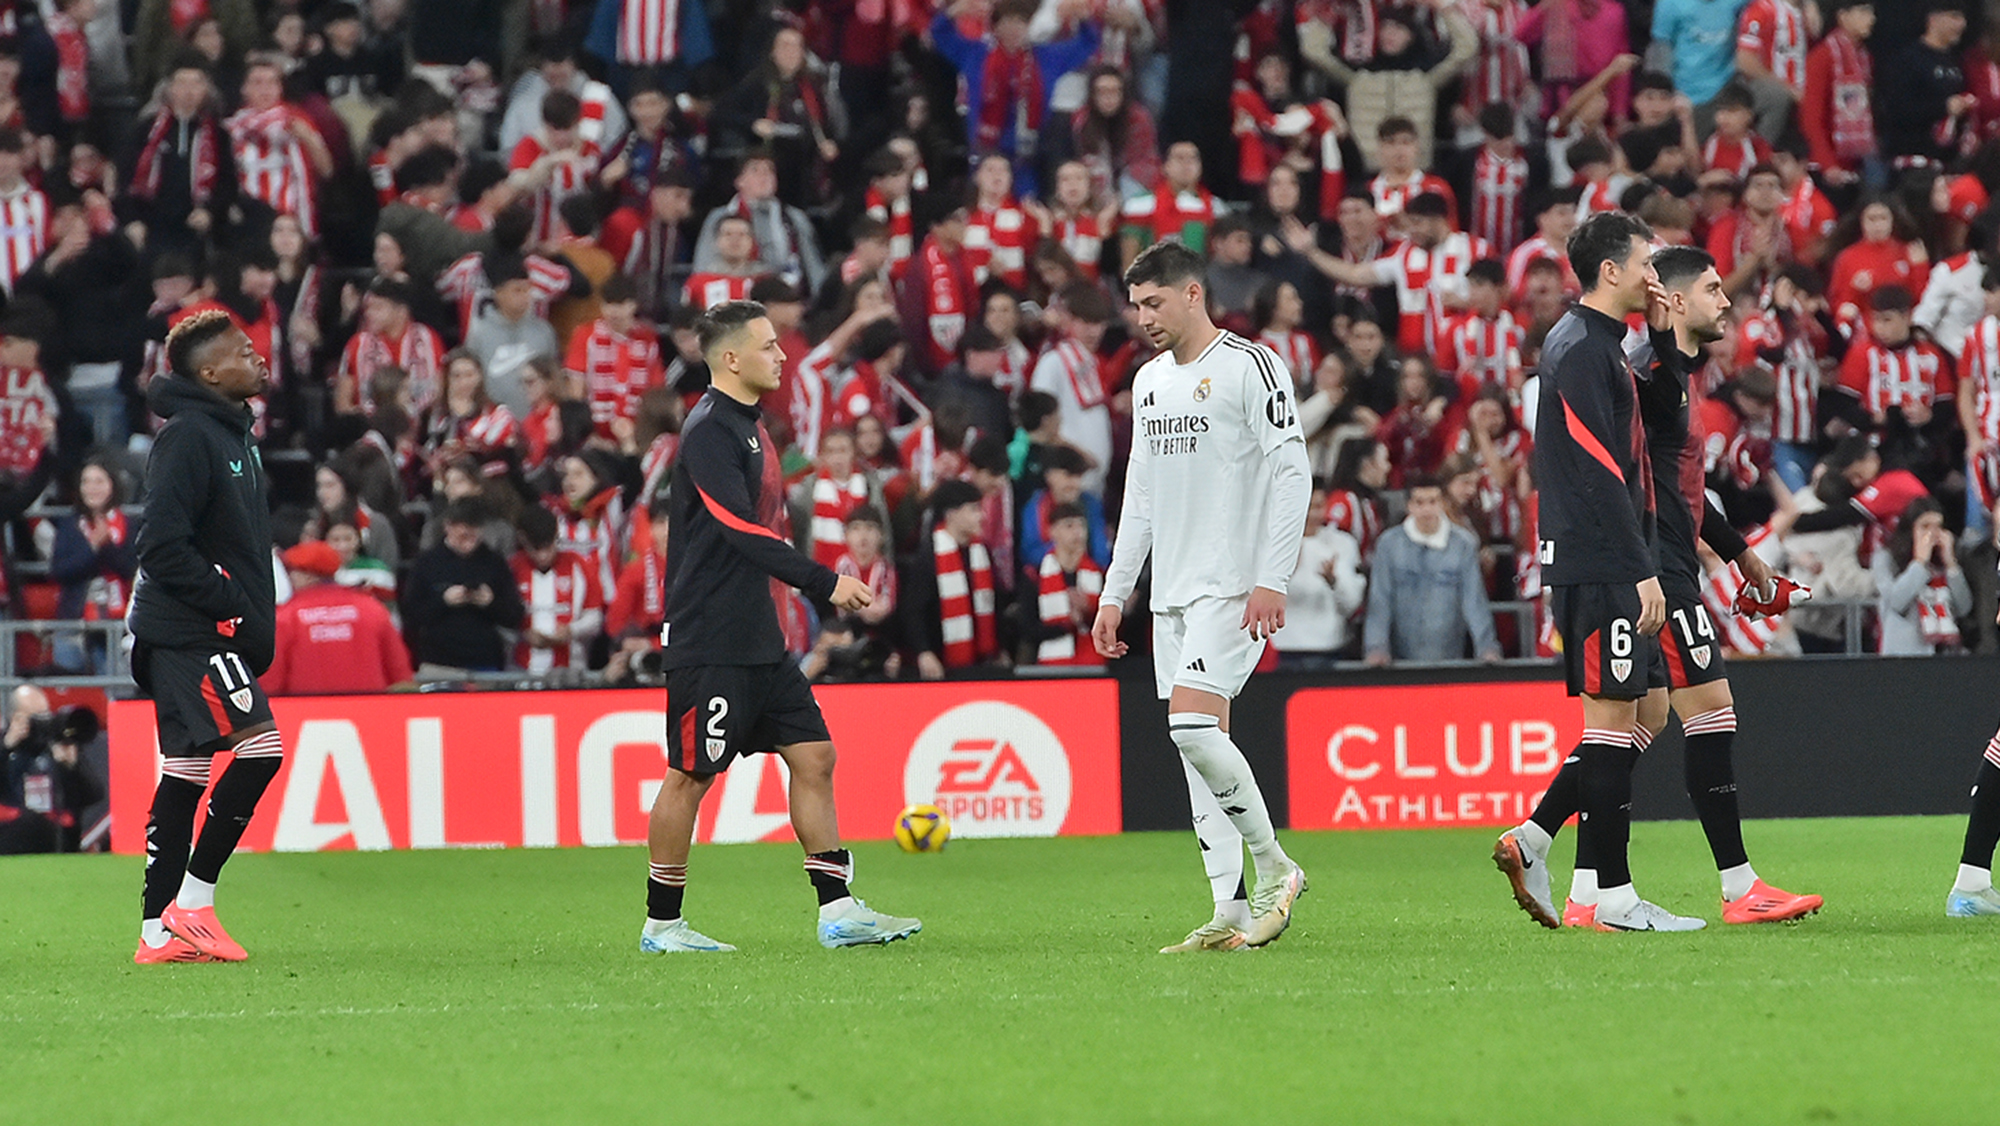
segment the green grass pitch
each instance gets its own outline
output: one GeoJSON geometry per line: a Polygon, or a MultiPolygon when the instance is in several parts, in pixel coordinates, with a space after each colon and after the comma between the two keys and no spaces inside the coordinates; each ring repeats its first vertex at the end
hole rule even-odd
{"type": "Polygon", "coordinates": [[[1785,887],[1824,893],[1827,910],[1797,926],[1722,927],[1701,833],[1692,823],[1637,825],[1633,852],[1642,890],[1668,906],[1708,916],[1711,930],[1682,937],[1543,932],[1513,906],[1482,831],[1286,834],[1314,883],[1288,936],[1264,952],[1168,958],[1153,952],[1207,916],[1191,835],[957,843],[941,856],[905,856],[882,844],[858,848],[858,890],[887,910],[922,915],[926,932],[892,947],[823,952],[811,939],[811,895],[794,846],[701,847],[693,856],[688,917],[740,953],[646,958],[636,951],[645,859],[637,849],[242,856],[224,874],[222,915],[253,954],[246,965],[132,966],[139,862],[99,857],[9,859],[0,865],[0,1123],[824,1123],[1417,1122],[1496,1123],[1991,1122],[2000,921],[1942,918],[1962,821],[1932,818],[1750,823],[1746,832],[1761,873],[1785,887]]]}

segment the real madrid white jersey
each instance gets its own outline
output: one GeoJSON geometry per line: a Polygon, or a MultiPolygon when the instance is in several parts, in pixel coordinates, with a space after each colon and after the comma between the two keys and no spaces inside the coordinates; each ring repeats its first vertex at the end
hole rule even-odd
{"type": "Polygon", "coordinates": [[[1156,609],[1182,608],[1202,597],[1241,598],[1255,585],[1284,593],[1297,558],[1310,491],[1309,469],[1289,377],[1272,350],[1224,330],[1191,362],[1182,366],[1167,352],[1142,366],[1133,382],[1134,432],[1119,528],[1102,599],[1124,606],[1150,550],[1153,562],[1151,605],[1156,609]]]}

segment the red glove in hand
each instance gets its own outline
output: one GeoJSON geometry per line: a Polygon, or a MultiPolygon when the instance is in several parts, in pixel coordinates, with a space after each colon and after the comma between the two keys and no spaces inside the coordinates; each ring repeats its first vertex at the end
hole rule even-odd
{"type": "Polygon", "coordinates": [[[1768,585],[1762,588],[1746,584],[1739,591],[1734,601],[1734,609],[1740,615],[1752,618],[1781,616],[1794,606],[1809,601],[1812,593],[1809,589],[1783,576],[1774,576],[1768,585]]]}

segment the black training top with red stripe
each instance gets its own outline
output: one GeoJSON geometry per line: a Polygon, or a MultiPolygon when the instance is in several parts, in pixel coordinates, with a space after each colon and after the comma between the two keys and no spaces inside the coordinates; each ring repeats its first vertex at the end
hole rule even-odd
{"type": "Polygon", "coordinates": [[[797,588],[816,601],[829,600],[838,581],[834,571],[798,551],[785,533],[786,509],[779,455],[754,404],[741,403],[711,386],[690,414],[683,428],[672,477],[669,545],[666,667],[773,664],[785,659],[786,651],[771,588],[772,578],[797,588]]]}
{"type": "Polygon", "coordinates": [[[1624,322],[1579,304],[1561,317],[1545,338],[1539,370],[1540,400],[1531,471],[1539,494],[1539,555],[1543,583],[1553,586],[1639,582],[1656,574],[1650,543],[1652,531],[1650,475],[1636,418],[1635,379],[1623,346],[1624,322]]]}
{"type": "Polygon", "coordinates": [[[1706,494],[1702,442],[1691,426],[1690,373],[1700,365],[1700,357],[1680,353],[1672,331],[1654,333],[1628,354],[1638,379],[1638,404],[1649,452],[1651,476],[1656,488],[1654,541],[1656,562],[1663,584],[1674,588],[1681,598],[1695,597],[1706,578],[1695,546],[1698,537],[1727,561],[1736,559],[1748,546],[1716,509],[1706,494]],[[1658,492],[1663,486],[1671,495],[1662,498],[1658,492]]]}

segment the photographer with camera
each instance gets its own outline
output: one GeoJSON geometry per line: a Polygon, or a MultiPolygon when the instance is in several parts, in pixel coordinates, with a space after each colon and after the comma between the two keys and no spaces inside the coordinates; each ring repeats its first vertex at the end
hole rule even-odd
{"type": "Polygon", "coordinates": [[[47,695],[39,688],[24,685],[13,692],[9,721],[0,748],[4,753],[4,771],[0,773],[0,855],[78,851],[84,812],[103,798],[105,790],[83,765],[81,748],[95,739],[102,727],[96,714],[87,707],[71,706],[52,711],[47,695]]]}

